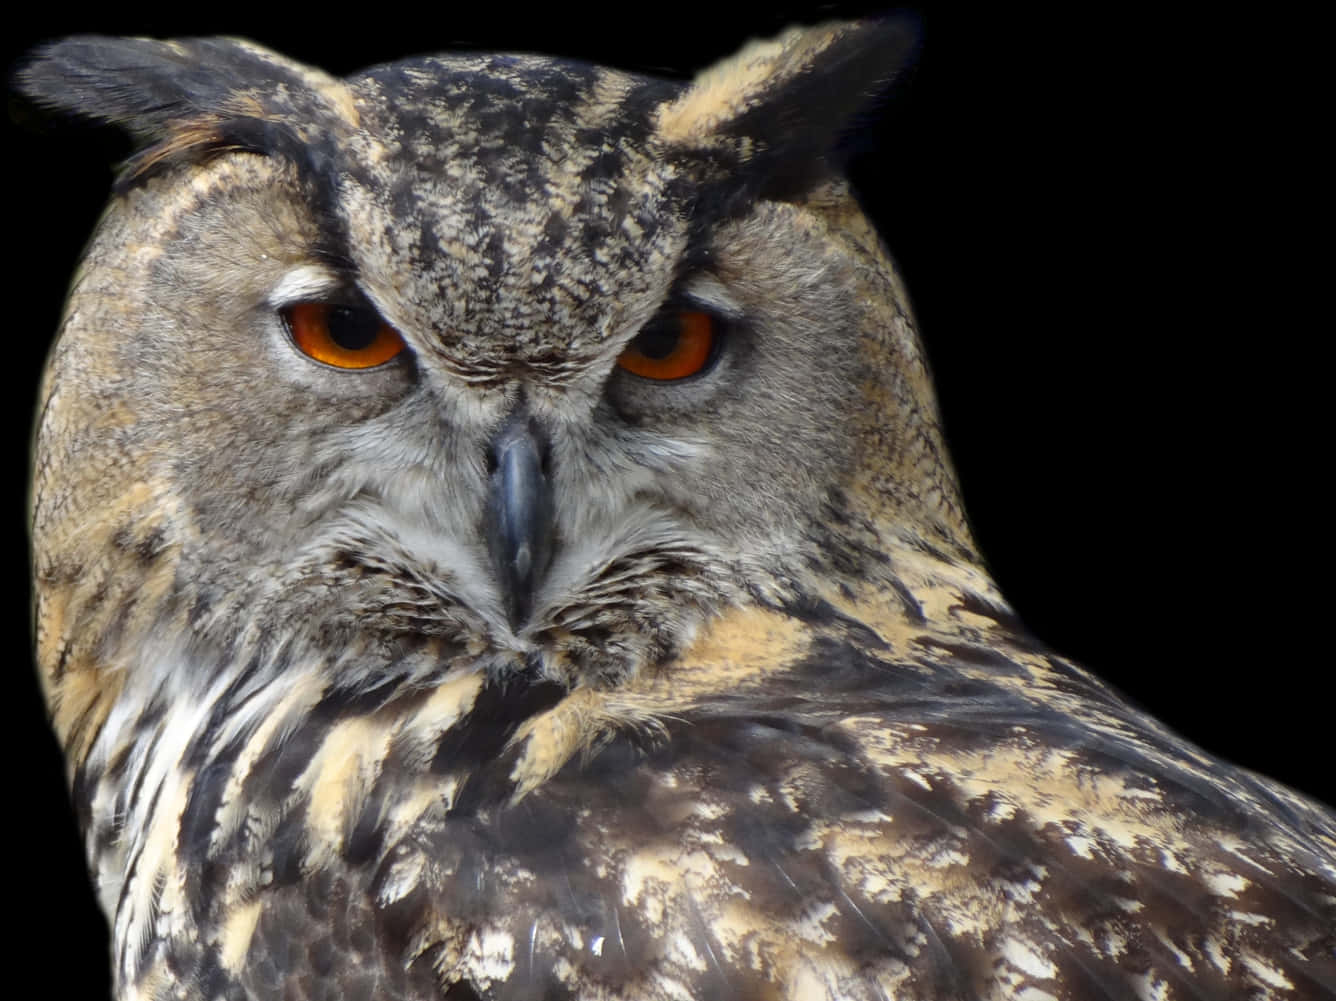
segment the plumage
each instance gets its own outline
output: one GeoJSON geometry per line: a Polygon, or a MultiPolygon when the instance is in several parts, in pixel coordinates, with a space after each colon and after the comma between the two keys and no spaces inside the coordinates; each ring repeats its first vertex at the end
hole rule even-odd
{"type": "Polygon", "coordinates": [[[246,42],[72,39],[39,52],[21,78],[34,100],[124,126],[140,143],[81,269],[44,385],[32,496],[38,656],[113,939],[117,987],[124,998],[586,998],[1323,997],[1336,995],[1336,821],[1325,807],[1195,749],[1028,635],[987,576],[966,523],[905,291],[838,171],[843,128],[907,58],[913,33],[890,21],[799,30],[748,49],[685,85],[533,56],[429,56],[338,81],[246,42]],[[370,312],[397,329],[408,350],[366,371],[336,371],[300,355],[284,312],[305,301],[370,312]],[[687,312],[708,314],[721,342],[697,375],[660,385],[617,367],[646,329],[687,312]],[[536,503],[516,529],[497,527],[513,493],[536,503]],[[503,438],[530,450],[512,475],[498,454],[503,438]],[[505,569],[527,543],[541,556],[532,573],[505,569]]]}

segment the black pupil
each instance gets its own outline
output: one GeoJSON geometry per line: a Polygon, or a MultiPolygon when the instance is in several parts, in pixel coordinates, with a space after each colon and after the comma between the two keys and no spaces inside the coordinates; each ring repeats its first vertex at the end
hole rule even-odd
{"type": "Polygon", "coordinates": [[[641,354],[650,359],[659,360],[669,357],[678,346],[680,339],[680,319],[675,317],[654,320],[635,338],[634,347],[641,354]]]}
{"type": "Polygon", "coordinates": [[[379,317],[371,310],[360,308],[335,306],[330,308],[328,319],[328,328],[331,339],[340,347],[349,351],[363,350],[371,345],[377,337],[381,323],[379,317]]]}

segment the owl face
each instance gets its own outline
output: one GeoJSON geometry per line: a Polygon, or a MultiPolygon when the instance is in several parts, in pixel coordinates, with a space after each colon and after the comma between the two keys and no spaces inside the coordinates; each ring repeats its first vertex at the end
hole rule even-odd
{"type": "MultiPolygon", "coordinates": [[[[868,315],[857,297],[861,248],[831,231],[857,211],[841,182],[818,168],[792,192],[766,192],[777,180],[739,151],[764,142],[730,134],[679,85],[533,57],[460,57],[398,63],[337,84],[301,67],[310,91],[290,107],[264,110],[258,89],[215,98],[224,114],[177,124],[144,154],[89,251],[90,296],[126,302],[115,337],[83,321],[77,297],[53,365],[52,380],[79,377],[90,412],[44,432],[47,446],[118,455],[102,477],[122,535],[192,588],[162,613],[187,616],[194,645],[231,651],[244,642],[355,652],[401,664],[403,647],[429,642],[564,683],[622,678],[682,648],[703,616],[744,594],[780,594],[803,561],[856,462],[855,400],[866,391],[868,315]],[[266,123],[260,140],[223,116],[247,108],[266,123]],[[256,635],[256,622],[285,623],[284,637],[256,635]]],[[[256,59],[255,49],[218,42],[215,61],[256,59]]]]}

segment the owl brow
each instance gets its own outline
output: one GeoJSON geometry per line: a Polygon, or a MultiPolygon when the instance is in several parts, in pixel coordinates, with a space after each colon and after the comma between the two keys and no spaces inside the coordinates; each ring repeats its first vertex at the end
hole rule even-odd
{"type": "Polygon", "coordinates": [[[745,311],[729,292],[728,288],[710,271],[697,271],[683,276],[678,286],[678,291],[672,298],[684,299],[691,305],[709,310],[725,320],[737,321],[744,317],[745,311]]]}
{"type": "Polygon", "coordinates": [[[302,264],[286,272],[274,286],[269,296],[269,302],[272,307],[278,308],[313,298],[323,299],[345,287],[346,279],[339,271],[316,264],[302,264]]]}

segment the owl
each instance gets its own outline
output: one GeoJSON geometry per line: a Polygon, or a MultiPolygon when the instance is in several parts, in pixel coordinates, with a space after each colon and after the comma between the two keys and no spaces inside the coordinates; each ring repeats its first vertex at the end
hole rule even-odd
{"type": "Polygon", "coordinates": [[[1336,818],[1328,808],[1195,748],[1028,633],[990,578],[966,520],[906,290],[841,170],[846,134],[914,52],[914,31],[898,20],[802,27],[746,47],[685,84],[539,56],[461,55],[407,59],[340,80],[246,41],[72,38],[37,51],[18,79],[34,102],[126,129],[136,144],[76,277],[41,389],[30,520],[38,665],[111,939],[120,999],[587,999],[591,1001],[1336,997],[1336,818]]]}

